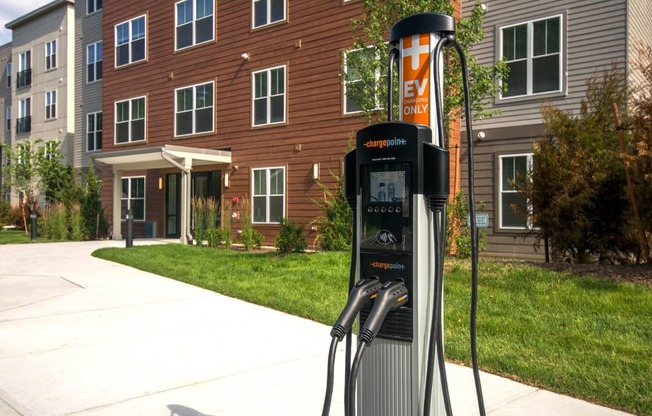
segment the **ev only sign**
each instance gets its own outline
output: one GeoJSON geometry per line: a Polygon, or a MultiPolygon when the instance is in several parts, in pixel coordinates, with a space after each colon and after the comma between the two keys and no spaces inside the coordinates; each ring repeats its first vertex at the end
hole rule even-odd
{"type": "MultiPolygon", "coordinates": [[[[475,217],[476,217],[476,224],[477,228],[488,228],[489,226],[489,215],[486,213],[477,213],[475,217]]],[[[471,215],[467,216],[467,227],[471,228],[471,223],[470,216],[471,215]]]]}

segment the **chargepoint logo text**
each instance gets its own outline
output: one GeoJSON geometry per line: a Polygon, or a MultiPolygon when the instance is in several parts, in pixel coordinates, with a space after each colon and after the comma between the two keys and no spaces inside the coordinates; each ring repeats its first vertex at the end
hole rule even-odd
{"type": "Polygon", "coordinates": [[[367,148],[376,148],[380,149],[387,148],[395,146],[407,146],[407,140],[403,138],[394,138],[392,139],[368,140],[363,145],[367,148]]]}
{"type": "Polygon", "coordinates": [[[398,263],[388,263],[375,261],[369,264],[373,267],[373,268],[385,270],[405,270],[406,266],[404,264],[398,263]]]}

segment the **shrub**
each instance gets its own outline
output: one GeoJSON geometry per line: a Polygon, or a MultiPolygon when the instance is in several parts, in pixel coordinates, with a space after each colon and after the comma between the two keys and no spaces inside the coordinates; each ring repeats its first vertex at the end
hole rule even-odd
{"type": "Polygon", "coordinates": [[[264,241],[264,236],[259,232],[253,228],[250,207],[250,203],[248,198],[242,198],[241,205],[242,203],[242,213],[241,217],[242,221],[242,228],[238,238],[246,250],[250,250],[253,248],[260,248],[264,241]]]}
{"type": "Polygon", "coordinates": [[[285,218],[281,218],[281,229],[275,240],[275,244],[278,250],[284,253],[299,252],[303,252],[307,247],[306,239],[303,232],[304,224],[298,224],[285,218]]]}
{"type": "MultiPolygon", "coordinates": [[[[459,191],[455,196],[452,202],[447,205],[447,217],[448,215],[447,227],[446,250],[451,254],[463,259],[471,258],[471,235],[467,225],[469,210],[468,200],[463,192],[459,191]]],[[[478,237],[479,251],[484,251],[485,247],[485,231],[481,230],[478,237]]]]}
{"type": "Polygon", "coordinates": [[[222,244],[223,242],[223,230],[220,228],[212,227],[214,228],[209,228],[206,232],[206,238],[209,247],[216,247],[222,244]]]}
{"type": "Polygon", "coordinates": [[[226,204],[223,223],[222,228],[222,235],[224,244],[227,249],[231,248],[232,240],[231,230],[232,218],[232,204],[226,204]]]}
{"type": "Polygon", "coordinates": [[[81,241],[86,239],[86,229],[84,225],[84,219],[81,214],[81,208],[80,204],[73,204],[70,209],[69,215],[70,231],[70,239],[74,241],[81,241]]]}
{"type": "Polygon", "coordinates": [[[319,234],[316,240],[321,249],[328,251],[338,251],[351,250],[353,215],[344,194],[344,185],[343,176],[332,174],[336,182],[336,187],[333,192],[320,182],[319,185],[322,189],[324,194],[323,200],[319,202],[312,201],[321,208],[323,213],[311,223],[318,225],[319,234]]]}

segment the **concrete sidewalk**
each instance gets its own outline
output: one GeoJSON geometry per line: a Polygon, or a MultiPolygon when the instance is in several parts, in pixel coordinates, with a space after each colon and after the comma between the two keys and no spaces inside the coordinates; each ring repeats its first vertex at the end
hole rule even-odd
{"type": "MultiPolygon", "coordinates": [[[[124,247],[124,242],[97,242],[11,245],[0,246],[0,416],[108,415],[149,416],[257,416],[320,415],[323,400],[330,327],[230,298],[162,277],[91,257],[90,253],[99,247],[124,247]]],[[[614,416],[627,414],[482,373],[487,413],[493,416],[614,416]]],[[[447,364],[455,416],[477,415],[471,369],[447,364]]],[[[343,415],[342,381],[343,342],[338,355],[336,383],[331,415],[343,415]]]]}

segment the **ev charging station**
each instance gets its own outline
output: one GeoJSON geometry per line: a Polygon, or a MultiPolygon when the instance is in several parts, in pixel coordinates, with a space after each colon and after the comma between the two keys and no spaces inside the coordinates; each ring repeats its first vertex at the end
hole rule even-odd
{"type": "MultiPolygon", "coordinates": [[[[329,415],[336,344],[347,335],[345,395],[345,416],[452,416],[445,371],[443,352],[443,264],[445,247],[446,205],[449,194],[449,156],[443,128],[443,66],[442,51],[444,46],[454,46],[460,56],[465,86],[467,133],[471,134],[468,86],[465,57],[455,38],[455,23],[453,17],[437,13],[420,13],[398,21],[390,30],[388,122],[368,126],[356,134],[356,148],[345,156],[344,167],[345,194],[354,214],[349,300],[332,331],[327,388],[322,416],[329,415]],[[392,121],[394,68],[398,64],[400,121],[392,121]],[[359,327],[357,353],[351,363],[351,327],[357,317],[359,327]]],[[[476,362],[474,357],[480,413],[484,414],[476,362]]],[[[471,205],[472,246],[475,232],[474,213],[471,205]]],[[[474,320],[472,311],[472,334],[474,334],[474,320]]]]}

